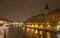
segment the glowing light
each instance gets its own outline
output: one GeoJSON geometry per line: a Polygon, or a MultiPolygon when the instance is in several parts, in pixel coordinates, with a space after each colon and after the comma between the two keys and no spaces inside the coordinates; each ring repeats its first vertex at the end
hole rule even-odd
{"type": "Polygon", "coordinates": [[[46,26],[50,28],[50,25],[46,26]]]}
{"type": "Polygon", "coordinates": [[[39,31],[40,36],[43,37],[43,31],[39,31]]]}
{"type": "Polygon", "coordinates": [[[29,30],[31,29],[27,28],[27,32],[29,32],[29,30]]]}
{"type": "Polygon", "coordinates": [[[43,33],[43,31],[40,31],[41,36],[43,33]]]}
{"type": "Polygon", "coordinates": [[[4,21],[0,21],[0,24],[6,23],[4,21]]]}
{"type": "Polygon", "coordinates": [[[29,28],[26,29],[29,30],[29,28]]]}
{"type": "Polygon", "coordinates": [[[49,24],[49,22],[45,23],[48,24],[49,24]]]}
{"type": "Polygon", "coordinates": [[[8,27],[3,27],[6,29],[8,29],[8,27]]]}
{"type": "Polygon", "coordinates": [[[36,30],[35,33],[36,35],[38,32],[38,30],[36,30]]]}
{"type": "Polygon", "coordinates": [[[49,32],[47,32],[47,38],[51,38],[51,36],[49,32]]]}
{"type": "Polygon", "coordinates": [[[31,26],[34,27],[34,25],[31,26]]]}
{"type": "Polygon", "coordinates": [[[60,30],[60,25],[57,25],[57,30],[60,30]]]}
{"type": "Polygon", "coordinates": [[[40,25],[41,28],[43,28],[43,25],[40,25]]]}
{"type": "Polygon", "coordinates": [[[11,24],[3,24],[2,28],[3,27],[4,27],[8,25],[9,26],[11,24]]]}
{"type": "Polygon", "coordinates": [[[57,23],[60,24],[60,21],[57,23]]]}
{"type": "Polygon", "coordinates": [[[30,27],[30,25],[27,25],[27,27],[30,27]]]}
{"type": "Polygon", "coordinates": [[[34,32],[34,29],[31,29],[32,32],[34,32]]]}
{"type": "Polygon", "coordinates": [[[25,30],[25,27],[23,27],[23,30],[25,30]]]}
{"type": "Polygon", "coordinates": [[[38,27],[37,23],[35,26],[38,27]]]}

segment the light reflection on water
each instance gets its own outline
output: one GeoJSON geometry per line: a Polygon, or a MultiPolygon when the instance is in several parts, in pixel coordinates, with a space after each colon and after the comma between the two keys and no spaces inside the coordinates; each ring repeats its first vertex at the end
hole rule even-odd
{"type": "Polygon", "coordinates": [[[40,31],[41,36],[43,33],[43,31],[40,31]]]}
{"type": "Polygon", "coordinates": [[[60,38],[60,34],[57,34],[57,37],[60,38]]]}
{"type": "Polygon", "coordinates": [[[47,32],[47,38],[51,38],[51,36],[49,32],[47,32]]]}
{"type": "Polygon", "coordinates": [[[40,31],[39,35],[40,33],[40,37],[43,37],[43,31],[40,31]]]}
{"type": "Polygon", "coordinates": [[[9,38],[60,38],[60,34],[56,34],[55,32],[47,31],[40,30],[29,28],[24,28],[26,27],[15,29],[15,26],[13,29],[9,29],[8,32],[6,32],[8,36],[6,37],[9,38]]]}
{"type": "Polygon", "coordinates": [[[35,29],[27,28],[26,31],[26,37],[29,38],[60,38],[60,35],[58,35],[54,33],[52,33],[48,31],[39,30],[35,29]]]}
{"type": "Polygon", "coordinates": [[[39,33],[38,32],[38,30],[35,30],[35,34],[39,33]]]}

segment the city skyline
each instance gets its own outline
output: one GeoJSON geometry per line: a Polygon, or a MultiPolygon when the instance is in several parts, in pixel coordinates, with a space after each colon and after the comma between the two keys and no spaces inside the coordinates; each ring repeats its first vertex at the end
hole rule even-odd
{"type": "Polygon", "coordinates": [[[23,22],[29,18],[29,17],[34,16],[40,14],[41,14],[44,9],[46,5],[46,1],[47,2],[49,8],[52,10],[59,8],[60,8],[60,0],[47,0],[49,1],[39,0],[1,0],[0,3],[1,4],[0,9],[1,7],[0,12],[0,17],[4,17],[10,20],[16,21],[20,21],[23,22]]]}

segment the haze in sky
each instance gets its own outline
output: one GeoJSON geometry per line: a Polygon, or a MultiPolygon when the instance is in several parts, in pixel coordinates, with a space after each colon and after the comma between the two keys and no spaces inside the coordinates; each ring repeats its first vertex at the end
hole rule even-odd
{"type": "Polygon", "coordinates": [[[25,22],[23,21],[28,20],[26,19],[32,16],[36,16],[35,15],[41,14],[45,7],[46,3],[47,3],[50,9],[53,10],[59,8],[60,8],[60,0],[0,0],[0,17],[4,17],[10,20],[14,21],[18,21],[25,22]]]}

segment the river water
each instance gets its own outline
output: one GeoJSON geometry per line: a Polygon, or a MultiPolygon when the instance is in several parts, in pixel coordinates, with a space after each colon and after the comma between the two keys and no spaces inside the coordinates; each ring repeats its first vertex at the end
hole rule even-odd
{"type": "Polygon", "coordinates": [[[21,28],[14,28],[8,29],[8,32],[6,32],[5,37],[6,38],[60,38],[60,34],[58,34],[54,32],[41,30],[34,29],[28,28],[25,29],[25,27],[21,28]]]}

